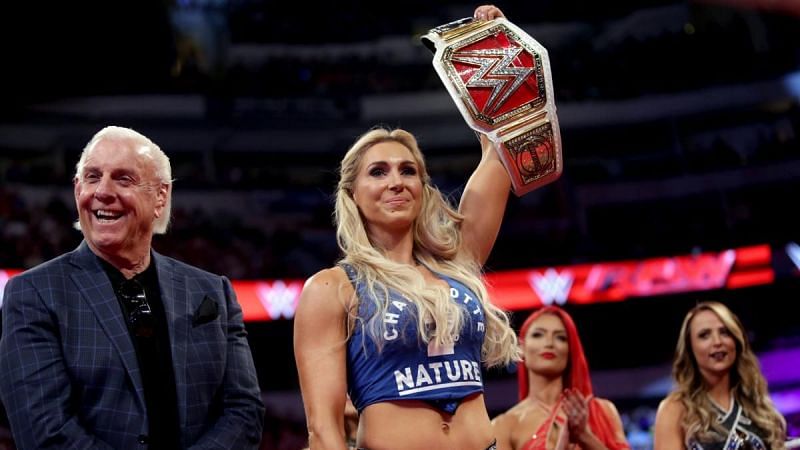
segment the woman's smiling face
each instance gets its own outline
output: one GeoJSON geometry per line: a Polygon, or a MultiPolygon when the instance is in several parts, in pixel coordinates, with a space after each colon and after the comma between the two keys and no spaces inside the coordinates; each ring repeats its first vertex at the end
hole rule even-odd
{"type": "Polygon", "coordinates": [[[412,226],[422,207],[422,193],[423,185],[419,172],[419,167],[410,150],[401,143],[393,141],[385,141],[374,145],[365,151],[361,159],[358,174],[353,184],[353,198],[365,222],[365,227],[370,235],[379,229],[387,231],[406,230],[412,226]]]}

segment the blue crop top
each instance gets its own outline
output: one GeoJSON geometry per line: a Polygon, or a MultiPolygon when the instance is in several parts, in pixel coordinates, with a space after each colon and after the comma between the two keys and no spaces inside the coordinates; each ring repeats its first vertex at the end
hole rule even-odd
{"type": "Polygon", "coordinates": [[[365,407],[378,402],[398,400],[422,400],[447,413],[454,414],[461,401],[471,394],[483,392],[481,365],[481,350],[485,334],[485,320],[482,306],[474,293],[461,283],[453,279],[439,275],[450,287],[450,297],[465,310],[463,327],[453,346],[442,347],[434,344],[425,344],[418,336],[416,321],[416,306],[395,292],[390,293],[390,304],[383,317],[374,317],[375,306],[361,283],[357,283],[353,267],[342,265],[355,287],[359,300],[358,319],[347,345],[348,394],[360,414],[365,407]],[[372,329],[380,330],[382,323],[386,325],[380,351],[367,330],[372,329]]]}

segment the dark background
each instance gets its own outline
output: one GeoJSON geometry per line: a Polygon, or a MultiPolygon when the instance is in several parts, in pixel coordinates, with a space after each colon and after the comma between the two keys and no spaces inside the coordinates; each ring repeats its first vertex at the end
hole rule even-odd
{"type": "MultiPolygon", "coordinates": [[[[471,14],[477,3],[405,1],[392,7],[374,2],[309,3],[238,0],[160,2],[134,0],[113,2],[2,2],[0,21],[0,268],[28,268],[75,247],[81,236],[69,227],[75,216],[70,187],[75,161],[92,134],[109,123],[132,127],[158,142],[171,158],[176,180],[172,231],[154,241],[156,250],[234,279],[303,278],[333,263],[338,255],[330,220],[337,162],[354,138],[377,123],[406,128],[418,136],[436,184],[456,200],[478,158],[478,144],[446,93],[417,37],[432,27],[471,14]]],[[[633,368],[662,367],[666,378],[682,316],[697,300],[723,300],[742,318],[758,352],[799,346],[800,334],[795,305],[799,291],[797,271],[782,251],[786,243],[798,241],[797,197],[800,192],[800,108],[800,23],[794,15],[694,2],[557,0],[497,3],[511,19],[549,49],[563,141],[565,171],[560,180],[522,198],[512,198],[487,271],[688,254],[765,243],[773,246],[779,277],[766,287],[653,297],[588,306],[566,305],[579,327],[592,369],[600,373],[620,373],[633,368]]],[[[304,432],[302,418],[297,418],[297,383],[291,344],[292,321],[247,324],[262,387],[272,413],[263,448],[297,448],[304,432]]],[[[612,385],[596,386],[628,410],[656,404],[659,396],[616,396],[612,385]]],[[[488,385],[513,385],[513,372],[496,370],[487,373],[488,385]]],[[[514,402],[513,395],[491,403],[495,414],[514,402]]],[[[529,311],[515,312],[513,323],[519,325],[529,311]]],[[[797,380],[780,389],[797,388],[797,380]]]]}

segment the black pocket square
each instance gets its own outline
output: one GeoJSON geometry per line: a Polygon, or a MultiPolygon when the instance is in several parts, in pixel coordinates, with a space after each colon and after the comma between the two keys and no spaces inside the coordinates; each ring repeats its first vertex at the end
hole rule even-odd
{"type": "Polygon", "coordinates": [[[202,302],[193,315],[192,322],[193,326],[201,325],[212,321],[219,316],[219,307],[217,302],[206,295],[202,302]]]}

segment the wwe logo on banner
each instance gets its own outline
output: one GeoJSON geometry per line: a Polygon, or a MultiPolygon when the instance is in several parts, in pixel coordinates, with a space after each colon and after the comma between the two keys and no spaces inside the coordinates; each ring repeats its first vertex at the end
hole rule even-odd
{"type": "Polygon", "coordinates": [[[786,252],[789,257],[792,261],[797,269],[800,270],[800,245],[791,241],[790,243],[786,245],[786,252]]]}
{"type": "Polygon", "coordinates": [[[539,297],[544,305],[551,305],[555,302],[557,304],[562,305],[566,303],[574,280],[574,277],[571,272],[565,271],[560,274],[556,269],[548,268],[542,276],[539,272],[535,272],[530,276],[529,281],[531,286],[539,297]]]}
{"type": "Polygon", "coordinates": [[[257,290],[259,300],[269,315],[271,319],[275,320],[283,317],[290,320],[294,315],[300,291],[299,286],[287,286],[283,281],[277,280],[270,285],[269,283],[259,283],[257,290]]]}

